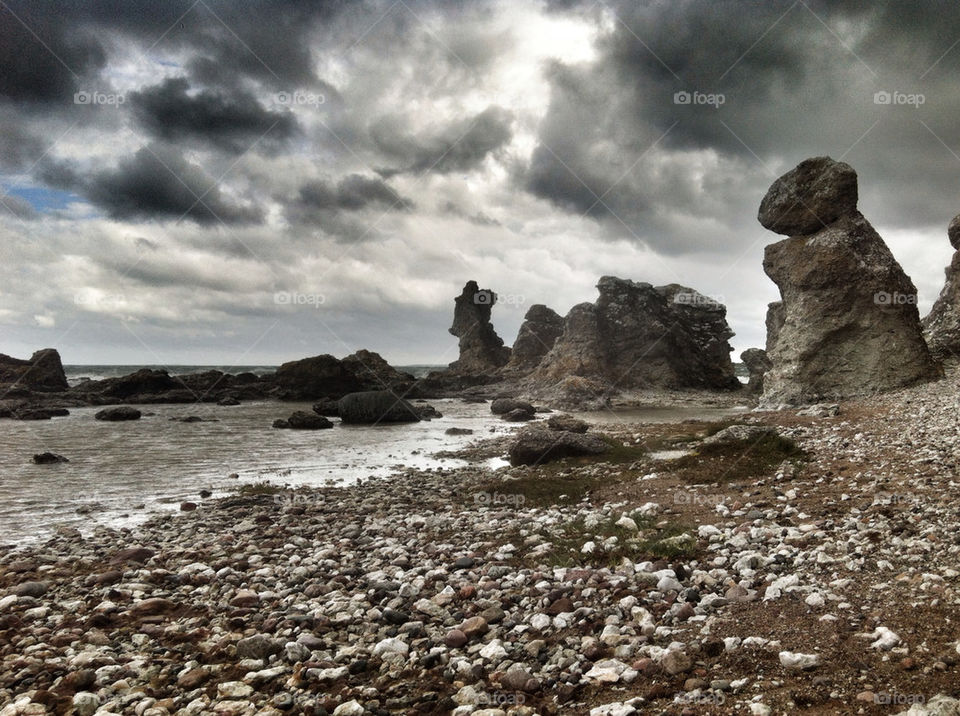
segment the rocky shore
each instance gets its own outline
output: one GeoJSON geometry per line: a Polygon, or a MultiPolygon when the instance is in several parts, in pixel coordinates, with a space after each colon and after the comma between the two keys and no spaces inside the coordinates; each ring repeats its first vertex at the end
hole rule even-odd
{"type": "MultiPolygon", "coordinates": [[[[960,516],[951,500],[960,450],[957,425],[960,372],[954,366],[942,382],[805,410],[747,414],[737,424],[603,425],[611,449],[601,455],[492,471],[480,465],[456,470],[410,471],[347,489],[279,491],[261,487],[129,530],[63,531],[42,546],[5,549],[0,560],[0,714],[78,713],[193,714],[567,714],[882,713],[955,714],[960,690],[957,620],[960,516]]],[[[476,443],[475,455],[505,454],[508,438],[476,443]]]]}

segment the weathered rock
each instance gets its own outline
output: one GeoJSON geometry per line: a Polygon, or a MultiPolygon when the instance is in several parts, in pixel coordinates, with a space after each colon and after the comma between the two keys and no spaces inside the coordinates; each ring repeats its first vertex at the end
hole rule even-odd
{"type": "Polygon", "coordinates": [[[264,660],[275,654],[279,654],[283,652],[284,648],[284,642],[262,634],[256,634],[239,640],[236,645],[236,653],[238,658],[242,659],[246,658],[264,660]]]}
{"type": "MultiPolygon", "coordinates": [[[[110,398],[127,399],[148,394],[155,395],[185,388],[183,383],[170,376],[166,370],[142,369],[131,374],[98,382],[99,393],[110,398]]],[[[94,385],[89,385],[87,389],[93,389],[94,385]]]]}
{"type": "Polygon", "coordinates": [[[908,385],[941,375],[922,338],[916,304],[916,289],[874,229],[851,202],[850,169],[819,161],[800,172],[792,172],[774,183],[765,205],[780,207],[784,196],[802,196],[822,220],[833,218],[826,228],[808,218],[773,225],[817,232],[791,238],[766,246],[764,270],[780,288],[783,303],[771,320],[782,325],[774,341],[768,341],[768,357],[772,365],[764,376],[763,404],[804,403],[861,395],[908,385]],[[822,203],[832,196],[838,205],[827,212],[822,203]],[[825,187],[829,180],[840,183],[833,191],[825,187]]]}
{"type": "Polygon", "coordinates": [[[338,411],[343,423],[371,424],[405,422],[418,422],[420,418],[415,408],[408,402],[390,391],[367,391],[348,394],[339,400],[338,411]]]}
{"type": "Polygon", "coordinates": [[[948,230],[948,236],[952,246],[956,249],[950,264],[945,270],[946,279],[945,284],[930,312],[922,321],[925,338],[932,354],[939,358],[960,358],[960,214],[951,221],[948,230]]]}
{"type": "Polygon", "coordinates": [[[66,457],[50,452],[43,452],[45,453],[35,454],[32,459],[35,464],[49,464],[66,463],[70,461],[66,457]]]}
{"type": "Polygon", "coordinates": [[[746,388],[752,393],[761,394],[763,390],[763,378],[766,372],[771,367],[771,363],[767,355],[765,350],[757,348],[751,348],[742,352],[740,357],[749,372],[749,381],[746,388]]]}
{"type": "Polygon", "coordinates": [[[761,203],[758,216],[760,223],[766,228],[777,233],[792,236],[813,234],[844,216],[856,214],[858,199],[857,173],[850,166],[827,157],[818,157],[805,160],[796,167],[779,178],[773,183],[761,203]]]}
{"type": "Polygon", "coordinates": [[[502,415],[501,414],[501,419],[508,422],[524,422],[532,420],[535,418],[535,411],[527,408],[516,408],[502,415]]]}
{"type": "Polygon", "coordinates": [[[241,404],[241,401],[234,397],[228,397],[223,398],[219,400],[217,404],[220,406],[227,407],[237,406],[241,404]]]}
{"type": "Polygon", "coordinates": [[[535,408],[530,402],[512,398],[497,398],[491,402],[491,412],[495,415],[503,415],[515,410],[523,410],[531,413],[535,413],[535,408]]]}
{"type": "Polygon", "coordinates": [[[553,346],[563,331],[564,319],[553,310],[542,304],[534,304],[527,312],[512,348],[510,359],[505,368],[505,372],[524,374],[534,369],[553,346]]]}
{"type": "Polygon", "coordinates": [[[131,406],[118,406],[98,411],[95,415],[95,419],[102,421],[126,421],[139,420],[142,415],[141,411],[131,406]]]}
{"type": "Polygon", "coordinates": [[[326,418],[315,413],[309,413],[305,411],[295,411],[285,420],[278,420],[273,423],[273,427],[277,428],[301,430],[311,430],[328,429],[333,428],[333,423],[326,418]]]}
{"type": "Polygon", "coordinates": [[[282,399],[291,400],[311,400],[344,396],[348,393],[392,388],[413,383],[413,376],[393,369],[378,353],[362,350],[340,360],[331,355],[322,355],[282,364],[277,370],[274,379],[282,399]]]}
{"type": "Polygon", "coordinates": [[[736,379],[729,353],[731,349],[728,340],[733,334],[726,322],[724,306],[691,289],[674,284],[657,288],[652,285],[606,276],[597,283],[600,296],[595,304],[583,303],[573,307],[566,317],[563,333],[529,378],[537,393],[571,376],[578,376],[599,382],[607,390],[671,388],[739,389],[741,383],[736,379]]]}
{"type": "Polygon", "coordinates": [[[778,301],[769,303],[765,319],[765,325],[767,333],[765,349],[768,360],[770,353],[774,350],[786,318],[785,313],[784,305],[782,301],[778,301]]]}
{"type": "Polygon", "coordinates": [[[576,433],[586,433],[589,428],[589,424],[585,421],[568,414],[562,414],[553,415],[546,421],[547,425],[551,430],[558,431],[566,431],[576,433]]]}
{"type": "Polygon", "coordinates": [[[11,407],[0,407],[0,418],[10,418],[16,420],[32,421],[52,419],[54,417],[61,417],[69,415],[69,410],[65,408],[56,408],[44,407],[28,404],[19,404],[11,407]]]}
{"type": "Polygon", "coordinates": [[[27,360],[14,358],[0,353],[0,384],[12,384],[32,390],[39,391],[64,391],[68,389],[68,385],[59,354],[55,349],[48,348],[37,351],[27,360]]]}
{"type": "Polygon", "coordinates": [[[428,420],[443,418],[443,414],[432,405],[422,402],[418,402],[412,405],[416,413],[421,420],[428,420]]]}
{"type": "Polygon", "coordinates": [[[593,435],[561,431],[556,431],[537,426],[522,430],[509,450],[510,463],[514,465],[529,464],[541,464],[565,457],[602,454],[610,448],[609,444],[599,437],[593,435]]]}
{"type": "Polygon", "coordinates": [[[450,435],[454,435],[458,436],[463,435],[470,435],[474,433],[473,429],[464,428],[452,427],[445,430],[445,434],[450,435]]]}
{"type": "Polygon", "coordinates": [[[312,410],[319,415],[326,417],[339,417],[338,401],[331,398],[324,398],[312,406],[312,410]]]}
{"type": "Polygon", "coordinates": [[[457,373],[480,374],[493,372],[507,364],[510,357],[510,349],[505,347],[502,340],[496,333],[491,323],[491,310],[496,301],[496,295],[488,289],[480,289],[475,281],[468,281],[462,292],[455,300],[454,320],[449,332],[459,338],[459,359],[449,365],[449,370],[457,373]]]}

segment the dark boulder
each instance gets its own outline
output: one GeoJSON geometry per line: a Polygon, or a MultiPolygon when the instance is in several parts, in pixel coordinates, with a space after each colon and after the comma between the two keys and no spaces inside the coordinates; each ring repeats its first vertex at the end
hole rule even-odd
{"type": "MultiPolygon", "coordinates": [[[[27,360],[14,358],[0,353],[0,384],[15,385],[29,390],[46,392],[65,391],[69,388],[59,353],[54,349],[47,348],[37,351],[27,360]]],[[[9,388],[4,391],[9,396],[9,388]]]]}
{"type": "Polygon", "coordinates": [[[70,461],[67,458],[51,452],[46,452],[33,455],[33,463],[38,464],[49,464],[66,463],[70,461]]]}
{"type": "Polygon", "coordinates": [[[416,408],[411,404],[390,391],[365,391],[348,394],[338,401],[338,411],[343,423],[354,424],[372,424],[406,422],[418,422],[420,418],[416,408]]]}
{"type": "Polygon", "coordinates": [[[589,424],[585,421],[568,414],[557,414],[550,417],[546,422],[549,429],[556,431],[565,431],[582,434],[587,432],[589,428],[589,424]]]}
{"type": "Polygon", "coordinates": [[[534,410],[521,407],[509,411],[501,415],[501,419],[508,422],[526,422],[535,419],[535,412],[534,410]]]}
{"type": "Polygon", "coordinates": [[[566,457],[598,455],[610,450],[610,445],[598,436],[564,431],[555,431],[539,426],[523,429],[509,448],[509,458],[512,465],[530,465],[541,464],[566,457]]]}
{"type": "Polygon", "coordinates": [[[491,402],[491,412],[495,415],[502,415],[518,409],[530,412],[532,415],[535,411],[534,406],[528,402],[522,400],[511,398],[497,398],[491,402]]]}
{"type": "Polygon", "coordinates": [[[230,407],[235,406],[241,405],[241,401],[236,398],[231,396],[226,397],[222,398],[217,402],[218,406],[230,407]]]}
{"type": "Polygon", "coordinates": [[[342,397],[348,393],[388,389],[411,385],[414,381],[413,376],[394,369],[379,354],[362,350],[340,360],[331,355],[322,355],[285,363],[278,368],[274,379],[279,391],[279,397],[286,400],[315,400],[332,396],[342,397]]]}
{"type": "Polygon", "coordinates": [[[102,421],[126,421],[139,420],[142,415],[141,411],[131,406],[116,406],[118,407],[107,408],[96,413],[94,419],[102,421]]]}
{"type": "Polygon", "coordinates": [[[333,427],[333,423],[326,418],[315,413],[303,411],[295,411],[285,420],[278,420],[274,422],[273,427],[278,428],[301,430],[311,430],[328,429],[333,427]]]}
{"type": "Polygon", "coordinates": [[[338,417],[339,415],[338,401],[331,398],[324,398],[312,406],[312,409],[316,414],[327,417],[338,417]]]}

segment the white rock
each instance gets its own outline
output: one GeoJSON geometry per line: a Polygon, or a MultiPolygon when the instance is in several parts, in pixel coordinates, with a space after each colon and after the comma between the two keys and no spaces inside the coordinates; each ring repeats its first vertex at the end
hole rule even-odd
{"type": "Polygon", "coordinates": [[[585,678],[592,681],[604,683],[615,683],[620,680],[621,675],[629,668],[627,664],[618,660],[612,659],[597,661],[592,668],[584,676],[585,678]]]}
{"type": "Polygon", "coordinates": [[[232,681],[218,684],[217,689],[218,697],[224,699],[245,699],[250,697],[254,692],[253,687],[240,681],[232,681]]]}
{"type": "Polygon", "coordinates": [[[873,633],[863,636],[876,640],[871,644],[871,648],[887,651],[898,645],[901,641],[901,637],[886,627],[878,626],[873,633]]]}
{"type": "Polygon", "coordinates": [[[494,639],[482,648],[479,653],[482,658],[489,660],[501,660],[507,657],[507,652],[499,639],[494,639]]]}
{"type": "Polygon", "coordinates": [[[632,531],[638,531],[638,527],[635,521],[629,517],[624,515],[614,524],[618,527],[632,531]]]}
{"type": "Polygon", "coordinates": [[[551,623],[551,619],[549,615],[538,613],[529,618],[529,624],[535,629],[542,631],[548,628],[551,623]]]}
{"type": "Polygon", "coordinates": [[[363,716],[365,709],[357,700],[351,700],[337,706],[333,713],[333,716],[363,716]]]}
{"type": "Polygon", "coordinates": [[[756,702],[750,704],[750,711],[752,716],[769,716],[772,712],[771,707],[762,703],[756,702]]]}
{"type": "Polygon", "coordinates": [[[825,600],[822,594],[818,592],[813,592],[805,598],[805,603],[809,606],[815,608],[819,608],[824,606],[825,600]]]}
{"type": "Polygon", "coordinates": [[[816,654],[808,654],[796,653],[788,651],[781,651],[779,654],[779,659],[783,667],[787,669],[805,670],[817,667],[820,663],[820,657],[816,654]]]}
{"type": "Polygon", "coordinates": [[[98,696],[90,692],[82,691],[75,694],[72,701],[73,706],[79,716],[89,716],[97,711],[100,705],[100,700],[98,696]]]}
{"type": "Polygon", "coordinates": [[[590,716],[631,716],[638,711],[631,705],[620,702],[613,702],[613,703],[601,705],[590,710],[590,716]]]}
{"type": "Polygon", "coordinates": [[[376,656],[381,656],[386,653],[391,652],[398,653],[405,656],[409,651],[409,645],[397,637],[383,639],[374,646],[373,653],[376,656]]]}
{"type": "Polygon", "coordinates": [[[581,551],[584,554],[592,554],[596,549],[596,543],[593,541],[588,541],[582,546],[581,551]]]}

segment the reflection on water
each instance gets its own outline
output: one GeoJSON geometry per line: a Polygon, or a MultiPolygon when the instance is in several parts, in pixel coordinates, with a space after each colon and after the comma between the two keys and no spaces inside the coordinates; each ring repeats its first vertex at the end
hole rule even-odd
{"type": "Polygon", "coordinates": [[[513,426],[494,420],[486,404],[469,404],[451,400],[430,401],[444,414],[444,418],[412,424],[371,426],[337,425],[331,430],[304,431],[272,429],[272,421],[299,409],[310,411],[310,404],[262,402],[230,407],[207,405],[139,405],[145,416],[139,421],[114,423],[98,421],[93,417],[99,408],[77,408],[67,417],[37,422],[0,420],[0,542],[14,542],[45,534],[58,525],[69,524],[84,528],[97,523],[128,524],[143,518],[150,509],[178,509],[182,500],[200,501],[200,490],[210,490],[214,497],[236,489],[239,484],[268,480],[279,485],[351,484],[359,478],[387,475],[402,467],[432,468],[462,466],[462,461],[431,457],[437,451],[457,449],[479,438],[510,430],[513,426]],[[33,465],[31,456],[47,450],[69,458],[68,465],[33,465]],[[451,426],[472,428],[476,435],[448,436],[443,432],[451,426]],[[181,423],[169,418],[196,415],[212,422],[181,423]]]}

